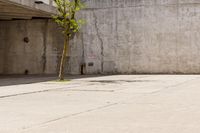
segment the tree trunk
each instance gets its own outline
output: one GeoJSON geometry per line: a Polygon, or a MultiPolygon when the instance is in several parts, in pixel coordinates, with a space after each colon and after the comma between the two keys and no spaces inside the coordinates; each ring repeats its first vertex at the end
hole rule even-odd
{"type": "Polygon", "coordinates": [[[64,44],[62,56],[60,64],[59,76],[59,80],[62,81],[64,80],[65,71],[66,57],[68,54],[68,47],[69,41],[68,37],[65,37],[64,42],[64,44]]]}

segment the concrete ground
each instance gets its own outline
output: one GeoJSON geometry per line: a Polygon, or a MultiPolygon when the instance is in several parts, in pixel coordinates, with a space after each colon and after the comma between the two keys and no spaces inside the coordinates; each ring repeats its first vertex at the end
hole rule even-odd
{"type": "Polygon", "coordinates": [[[116,75],[114,76],[78,77],[68,77],[72,81],[60,83],[53,81],[56,77],[15,77],[11,78],[7,77],[0,77],[0,133],[196,133],[200,132],[200,75],[116,75]]]}

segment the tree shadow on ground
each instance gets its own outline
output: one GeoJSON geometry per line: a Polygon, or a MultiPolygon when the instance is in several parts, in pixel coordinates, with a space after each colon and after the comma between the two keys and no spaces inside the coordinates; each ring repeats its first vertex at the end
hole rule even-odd
{"type": "Polygon", "coordinates": [[[0,75],[0,86],[9,86],[14,85],[27,84],[36,83],[43,82],[51,80],[54,80],[56,77],[52,75],[47,76],[41,75],[0,75]]]}
{"type": "MultiPolygon", "coordinates": [[[[0,87],[3,86],[10,86],[15,85],[28,84],[44,82],[55,80],[56,80],[58,79],[57,75],[0,75],[0,87]]],[[[67,75],[65,76],[67,80],[80,79],[92,77],[102,77],[106,75],[67,75]]]]}

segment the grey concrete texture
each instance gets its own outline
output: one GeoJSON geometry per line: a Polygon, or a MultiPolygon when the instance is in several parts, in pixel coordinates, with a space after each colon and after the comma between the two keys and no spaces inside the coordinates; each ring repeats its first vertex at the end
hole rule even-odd
{"type": "Polygon", "coordinates": [[[43,16],[50,17],[52,13],[54,14],[56,13],[56,9],[54,5],[53,4],[53,0],[39,0],[39,2],[44,2],[42,3],[36,4],[36,0],[0,0],[0,18],[1,18],[3,14],[4,18],[6,15],[9,19],[10,18],[24,17],[33,16],[43,17],[42,16],[43,13],[43,16]]]}
{"type": "MultiPolygon", "coordinates": [[[[28,70],[28,74],[54,74],[58,73],[59,67],[62,51],[63,45],[63,41],[64,41],[62,32],[60,28],[50,19],[33,19],[31,20],[20,20],[4,21],[0,21],[0,74],[25,74],[25,71],[28,70]],[[26,38],[28,38],[28,42],[23,41],[26,38]]],[[[82,53],[83,49],[83,45],[81,41],[76,40],[76,42],[72,41],[70,44],[69,56],[66,65],[66,74],[81,74],[81,66],[84,62],[83,61],[82,53]]],[[[79,33],[77,36],[78,37],[83,35],[79,33]]]]}
{"type": "MultiPolygon", "coordinates": [[[[82,16],[87,22],[83,29],[83,34],[78,40],[82,41],[84,45],[84,52],[83,56],[86,63],[86,73],[142,73],[200,73],[200,62],[199,58],[200,54],[199,49],[200,35],[199,33],[200,29],[199,25],[200,7],[200,0],[113,0],[86,0],[87,9],[81,13],[82,16]],[[87,64],[91,62],[95,63],[93,67],[87,64]]],[[[78,47],[80,43],[75,43],[74,47],[78,47]]]]}
{"type": "MultiPolygon", "coordinates": [[[[127,74],[138,73],[189,73],[200,74],[200,60],[198,59],[200,55],[200,39],[199,28],[200,4],[199,0],[117,0],[86,0],[87,8],[79,13],[78,17],[85,19],[86,23],[81,30],[70,43],[70,56],[66,68],[66,72],[70,74],[80,74],[82,70],[86,74],[114,74],[123,73],[127,74]]],[[[22,74],[30,66],[30,74],[34,74],[57,73],[63,39],[61,35],[53,22],[49,22],[46,19],[40,20],[32,20],[0,21],[0,56],[0,69],[0,73],[9,74],[22,74]],[[27,45],[21,41],[27,36],[31,38],[31,45],[27,45]]]]}
{"type": "Polygon", "coordinates": [[[45,19],[36,19],[34,20],[27,20],[5,21],[0,21],[0,74],[24,74],[27,69],[29,74],[53,74],[57,73],[61,53],[63,45],[63,36],[59,28],[51,20],[45,19]],[[28,39],[26,43],[26,38],[28,39]]]}
{"type": "Polygon", "coordinates": [[[81,133],[109,133],[113,132],[118,133],[170,133],[198,133],[200,129],[199,123],[200,111],[199,85],[200,77],[199,75],[116,75],[114,76],[78,77],[68,77],[72,81],[63,83],[59,83],[52,81],[55,77],[41,77],[7,78],[0,79],[0,132],[5,133],[81,133]],[[15,81],[17,80],[19,84],[15,81]]]}

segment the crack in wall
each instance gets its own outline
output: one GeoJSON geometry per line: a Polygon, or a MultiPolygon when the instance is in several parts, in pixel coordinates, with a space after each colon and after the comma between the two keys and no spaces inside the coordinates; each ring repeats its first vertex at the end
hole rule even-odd
{"type": "Polygon", "coordinates": [[[93,11],[93,15],[95,24],[94,24],[96,31],[97,36],[100,42],[101,52],[101,73],[105,72],[104,71],[104,45],[103,40],[100,35],[100,31],[98,27],[98,23],[96,13],[95,15],[95,11],[93,11]]]}

